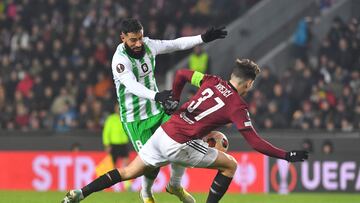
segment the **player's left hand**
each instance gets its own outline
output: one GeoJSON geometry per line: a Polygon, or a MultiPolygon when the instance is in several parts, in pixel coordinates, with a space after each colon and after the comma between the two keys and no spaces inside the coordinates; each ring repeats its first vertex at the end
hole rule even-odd
{"type": "Polygon", "coordinates": [[[224,38],[227,36],[227,31],[226,31],[224,26],[219,28],[211,27],[206,31],[206,32],[201,35],[203,42],[207,43],[217,39],[224,38]]]}
{"type": "Polygon", "coordinates": [[[166,100],[172,99],[172,90],[164,90],[160,92],[157,92],[155,95],[154,101],[155,100],[157,102],[161,103],[159,104],[164,104],[166,100]]]}
{"type": "Polygon", "coordinates": [[[307,151],[299,150],[292,150],[294,151],[290,151],[286,153],[286,157],[285,159],[289,162],[300,162],[304,161],[308,159],[308,153],[307,151]]]}
{"type": "Polygon", "coordinates": [[[179,104],[179,101],[171,99],[166,100],[163,104],[162,103],[165,113],[169,115],[170,115],[174,113],[176,111],[179,104]]]}

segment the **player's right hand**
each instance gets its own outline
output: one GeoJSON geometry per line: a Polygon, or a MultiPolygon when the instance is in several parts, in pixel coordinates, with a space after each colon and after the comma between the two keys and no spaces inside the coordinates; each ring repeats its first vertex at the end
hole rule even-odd
{"type": "Polygon", "coordinates": [[[155,100],[157,102],[161,103],[159,104],[164,104],[166,100],[172,99],[172,90],[164,90],[160,92],[157,92],[155,95],[154,101],[155,100]]]}
{"type": "Polygon", "coordinates": [[[300,162],[304,161],[308,159],[308,153],[307,151],[299,150],[292,150],[294,151],[290,151],[286,153],[286,155],[285,159],[289,162],[300,162]]]}
{"type": "Polygon", "coordinates": [[[167,100],[162,104],[162,105],[166,114],[170,115],[174,113],[176,111],[179,104],[179,101],[171,99],[167,100]]]}

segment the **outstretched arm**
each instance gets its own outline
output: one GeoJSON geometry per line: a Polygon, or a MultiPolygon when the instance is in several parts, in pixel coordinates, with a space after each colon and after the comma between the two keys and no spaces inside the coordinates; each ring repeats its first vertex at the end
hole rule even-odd
{"type": "Polygon", "coordinates": [[[304,151],[286,151],[278,148],[274,146],[259,136],[254,128],[253,128],[248,111],[240,107],[238,107],[233,113],[231,119],[245,139],[250,144],[252,148],[259,152],[269,156],[281,159],[284,159],[290,162],[294,162],[303,161],[308,158],[308,152],[304,151]]]}
{"type": "Polygon", "coordinates": [[[217,28],[211,27],[204,33],[200,35],[195,36],[183,37],[172,40],[149,40],[150,46],[152,48],[155,50],[155,55],[160,54],[164,54],[174,52],[174,51],[185,50],[189,49],[195,46],[203,43],[207,43],[217,39],[225,38],[227,34],[227,32],[224,27],[217,28]]]}
{"type": "Polygon", "coordinates": [[[242,130],[240,132],[246,140],[251,146],[251,147],[257,151],[266,155],[269,156],[277,158],[284,159],[286,158],[286,151],[285,151],[274,146],[265,140],[261,138],[253,128],[248,129],[242,130]]]}
{"type": "Polygon", "coordinates": [[[308,159],[308,151],[298,150],[289,151],[287,152],[274,146],[265,140],[260,137],[253,128],[250,129],[248,129],[240,131],[249,144],[256,150],[268,156],[286,160],[290,162],[296,162],[303,161],[308,159]]]}
{"type": "Polygon", "coordinates": [[[150,46],[150,47],[154,49],[156,54],[154,55],[170,53],[181,50],[186,50],[192,48],[197,45],[202,44],[203,42],[200,35],[195,36],[183,37],[172,40],[149,40],[150,46]]]}

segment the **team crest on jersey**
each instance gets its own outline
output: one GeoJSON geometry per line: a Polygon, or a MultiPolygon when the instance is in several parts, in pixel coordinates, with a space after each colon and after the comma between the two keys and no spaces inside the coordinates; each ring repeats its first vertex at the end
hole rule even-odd
{"type": "Polygon", "coordinates": [[[122,73],[125,69],[125,66],[123,64],[119,63],[118,65],[117,63],[116,69],[118,73],[122,73]]]}

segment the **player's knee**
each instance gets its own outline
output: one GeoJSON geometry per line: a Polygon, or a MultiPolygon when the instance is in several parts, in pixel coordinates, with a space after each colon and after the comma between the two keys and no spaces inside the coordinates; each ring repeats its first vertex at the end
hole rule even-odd
{"type": "Polygon", "coordinates": [[[226,170],[224,170],[224,174],[228,176],[233,176],[235,174],[237,167],[237,163],[236,159],[232,156],[231,155],[227,155],[226,168],[226,170]]]}
{"type": "Polygon", "coordinates": [[[232,174],[235,174],[237,167],[237,162],[235,158],[233,156],[229,155],[229,169],[232,174]]]}

